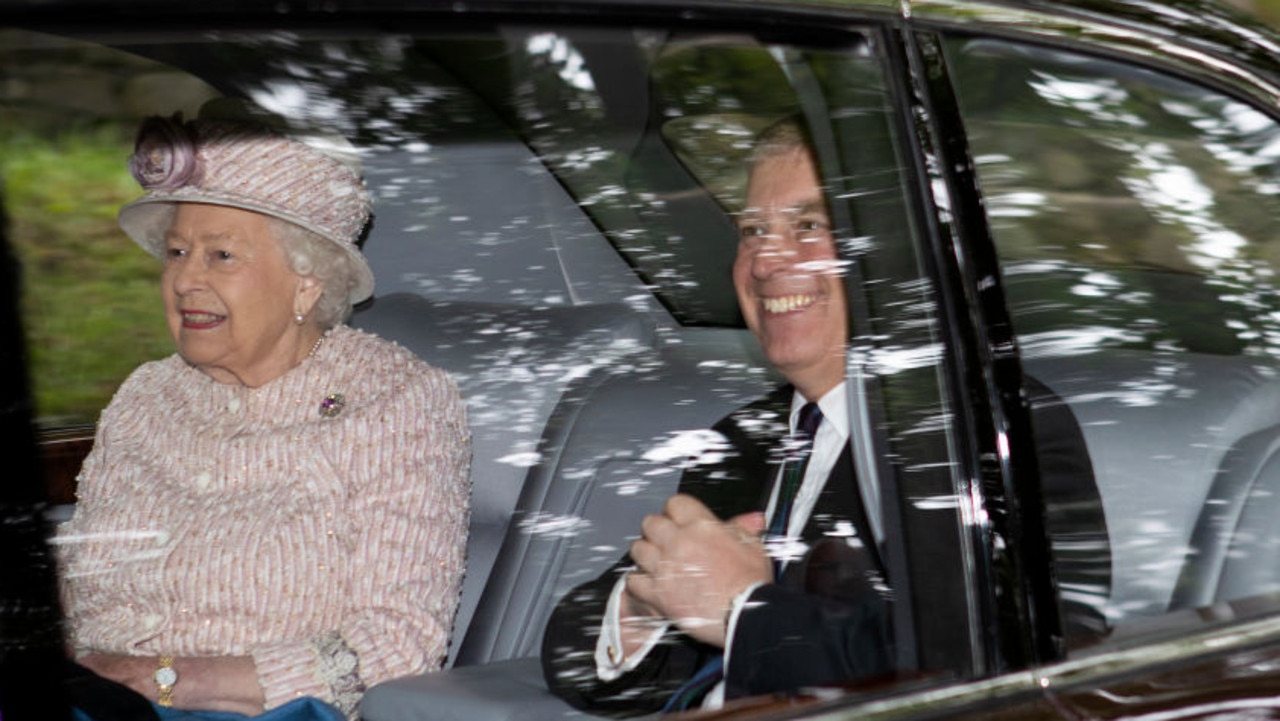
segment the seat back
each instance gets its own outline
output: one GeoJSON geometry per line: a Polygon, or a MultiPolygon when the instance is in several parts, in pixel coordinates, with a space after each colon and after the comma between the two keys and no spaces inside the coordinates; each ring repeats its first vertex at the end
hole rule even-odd
{"type": "Polygon", "coordinates": [[[1083,355],[1025,360],[1023,367],[1068,401],[1086,439],[1106,517],[1112,553],[1112,595],[1105,611],[1111,624],[1132,616],[1156,615],[1168,610],[1200,515],[1228,449],[1240,439],[1275,422],[1280,411],[1280,389],[1266,369],[1247,357],[1186,353],[1162,353],[1140,350],[1110,350],[1083,355]]]}
{"type": "Polygon", "coordinates": [[[630,368],[610,370],[582,380],[564,394],[543,435],[538,464],[529,471],[513,523],[509,527],[483,595],[455,663],[462,666],[537,655],[544,626],[556,602],[573,587],[598,575],[625,553],[644,515],[658,511],[664,500],[676,490],[683,466],[703,453],[714,452],[708,429],[724,415],[775,388],[778,381],[767,369],[756,344],[745,331],[686,329],[678,342],[665,344],[658,351],[633,357],[630,368]]]}
{"type": "Polygon", "coordinates": [[[383,682],[369,690],[361,705],[362,717],[375,721],[424,719],[594,718],[547,692],[538,657],[545,623],[556,603],[574,586],[600,574],[625,552],[644,515],[659,510],[666,497],[676,490],[683,465],[715,451],[708,429],[723,416],[773,389],[780,382],[761,357],[759,347],[745,330],[694,328],[664,334],[657,348],[628,355],[623,362],[599,367],[578,376],[560,398],[537,447],[537,461],[524,480],[518,504],[469,625],[457,625],[462,638],[451,669],[383,682]]]}
{"type": "Polygon", "coordinates": [[[380,297],[353,317],[351,324],[401,344],[429,363],[452,373],[466,403],[473,445],[471,515],[466,574],[450,650],[450,662],[455,658],[462,631],[468,627],[518,501],[529,468],[537,464],[539,438],[562,393],[576,380],[619,362],[654,344],[654,328],[647,318],[623,305],[532,307],[456,301],[440,302],[405,292],[380,297]]]}
{"type": "Polygon", "coordinates": [[[1193,608],[1280,591],[1280,479],[1280,427],[1280,423],[1245,436],[1225,454],[1193,534],[1191,548],[1170,608],[1193,608]]]}

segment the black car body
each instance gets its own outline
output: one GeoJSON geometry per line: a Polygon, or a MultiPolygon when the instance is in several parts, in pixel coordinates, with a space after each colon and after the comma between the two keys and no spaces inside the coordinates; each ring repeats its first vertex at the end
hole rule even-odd
{"type": "MultiPolygon", "coordinates": [[[[390,337],[457,375],[470,406],[476,448],[470,567],[447,671],[372,688],[362,709],[367,720],[560,717],[573,712],[545,692],[536,658],[543,624],[557,599],[616,559],[641,518],[672,491],[698,430],[778,383],[739,320],[728,280],[744,149],[752,132],[781,115],[802,115],[815,139],[848,270],[853,349],[848,364],[859,476],[877,479],[883,503],[898,643],[895,681],[725,712],[755,718],[1045,717],[1203,718],[1280,716],[1280,532],[1273,521],[1280,476],[1271,469],[1280,426],[1280,37],[1210,2],[887,0],[789,2],[308,2],[195,4],[49,1],[0,4],[0,123],[57,138],[133,125],[142,114],[220,94],[247,96],[283,115],[335,125],[361,147],[377,206],[366,252],[380,281],[377,297],[352,322],[390,337]],[[1047,542],[1041,468],[1051,450],[1033,433],[1030,378],[1062,398],[1080,423],[1109,531],[1110,577],[1091,587],[1060,587],[1053,564],[1079,548],[1047,542]],[[1066,643],[1061,610],[1067,600],[1094,608],[1106,627],[1087,643],[1066,643]]],[[[65,495],[92,433],[36,405],[48,484],[65,495]]],[[[42,382],[41,296],[25,304],[37,392],[42,382]]],[[[5,717],[20,689],[5,685],[5,717]]]]}

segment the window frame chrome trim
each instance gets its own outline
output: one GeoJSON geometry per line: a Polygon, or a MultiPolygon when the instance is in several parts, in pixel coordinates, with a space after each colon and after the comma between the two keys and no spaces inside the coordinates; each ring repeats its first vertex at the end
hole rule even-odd
{"type": "MultiPolygon", "coordinates": [[[[1115,19],[1107,21],[1082,11],[1054,13],[988,0],[903,0],[904,16],[918,29],[928,28],[949,32],[965,32],[976,22],[980,22],[986,34],[1063,45],[1092,52],[1107,51],[1154,66],[1172,70],[1245,96],[1271,109],[1273,113],[1280,112],[1280,62],[1270,61],[1274,67],[1267,69],[1246,66],[1244,58],[1230,57],[1188,41],[1194,34],[1180,33],[1161,22],[1153,22],[1141,27],[1127,25],[1115,19]],[[1161,36],[1154,28],[1167,28],[1169,35],[1161,36]]],[[[1266,38],[1245,25],[1235,25],[1235,31],[1252,35],[1260,50],[1280,56],[1280,38],[1266,38]]],[[[1261,56],[1248,59],[1248,65],[1256,65],[1261,56]]]]}

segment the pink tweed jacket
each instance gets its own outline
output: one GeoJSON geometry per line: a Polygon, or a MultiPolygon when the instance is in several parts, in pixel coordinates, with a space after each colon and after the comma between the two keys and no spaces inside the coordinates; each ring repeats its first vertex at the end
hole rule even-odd
{"type": "Polygon", "coordinates": [[[463,403],[452,380],[397,345],[342,325],[331,332],[314,355],[283,376],[256,390],[217,383],[175,356],[141,366],[126,380],[102,416],[96,440],[79,476],[77,511],[57,532],[65,608],[75,650],[145,655],[250,655],[254,660],[269,709],[301,695],[322,698],[352,715],[364,688],[389,678],[440,667],[459,598],[468,523],[470,446],[463,403]]]}

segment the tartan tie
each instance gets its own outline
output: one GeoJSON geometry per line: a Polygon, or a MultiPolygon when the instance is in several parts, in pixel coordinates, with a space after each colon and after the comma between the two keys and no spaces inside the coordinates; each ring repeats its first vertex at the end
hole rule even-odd
{"type": "MultiPolygon", "coordinates": [[[[815,402],[809,402],[802,407],[797,420],[796,432],[792,435],[795,445],[784,464],[779,481],[780,485],[768,531],[769,536],[783,536],[786,532],[795,498],[802,483],[818,428],[823,418],[821,411],[815,402]]],[[[724,678],[723,653],[710,660],[675,692],[662,709],[664,713],[690,709],[700,702],[711,689],[724,678]]],[[[775,578],[781,574],[781,564],[774,561],[775,578]]]]}
{"type": "Polygon", "coordinates": [[[781,474],[780,485],[768,531],[769,536],[782,536],[787,532],[791,513],[797,493],[802,483],[818,427],[823,419],[823,415],[817,404],[810,401],[802,407],[798,415],[796,431],[793,435],[796,447],[785,463],[781,474]]]}

